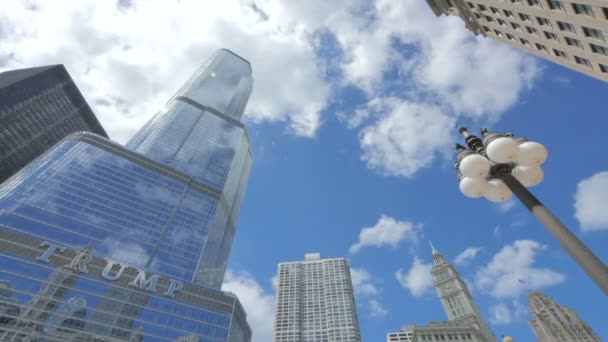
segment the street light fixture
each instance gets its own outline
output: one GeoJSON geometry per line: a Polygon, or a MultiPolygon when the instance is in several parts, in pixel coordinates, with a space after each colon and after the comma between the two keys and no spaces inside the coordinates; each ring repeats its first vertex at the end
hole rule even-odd
{"type": "Polygon", "coordinates": [[[469,134],[466,128],[462,127],[458,130],[465,138],[466,146],[455,144],[458,152],[455,166],[458,170],[459,188],[466,197],[475,198],[484,197],[493,202],[502,202],[508,200],[514,194],[544,226],[597,285],[608,296],[608,267],[596,256],[535,197],[527,188],[537,185],[544,179],[544,173],[540,165],[547,159],[548,153],[546,148],[542,144],[529,141],[525,138],[521,137],[514,138],[512,133],[502,133],[488,132],[486,128],[481,129],[482,138],[469,134]]]}

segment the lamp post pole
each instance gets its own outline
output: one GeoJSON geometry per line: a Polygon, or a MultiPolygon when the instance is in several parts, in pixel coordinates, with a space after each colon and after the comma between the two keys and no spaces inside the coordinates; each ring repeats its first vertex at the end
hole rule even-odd
{"type": "Polygon", "coordinates": [[[467,132],[466,128],[460,128],[460,132],[465,136],[468,149],[458,143],[456,147],[459,152],[455,166],[459,171],[460,188],[465,196],[473,198],[484,197],[493,202],[501,202],[510,198],[513,193],[561,245],[604,293],[608,296],[608,267],[586,246],[526,188],[541,183],[544,176],[539,166],[546,160],[547,150],[540,144],[528,141],[524,138],[513,138],[512,134],[490,133],[482,128],[483,140],[467,132]]]}
{"type": "Polygon", "coordinates": [[[524,186],[511,174],[501,175],[501,179],[505,184],[518,198],[526,207],[561,245],[606,295],[608,295],[608,267],[584,244],[548,209],[524,186]]]}

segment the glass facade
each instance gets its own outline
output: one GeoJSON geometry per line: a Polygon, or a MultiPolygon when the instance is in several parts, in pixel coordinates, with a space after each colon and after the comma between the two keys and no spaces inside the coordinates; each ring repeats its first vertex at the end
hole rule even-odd
{"type": "Polygon", "coordinates": [[[246,130],[239,120],[251,90],[251,70],[247,62],[226,50],[220,50],[168,104],[168,110],[159,113],[134,137],[126,148],[99,135],[83,132],[71,134],[0,185],[0,337],[0,341],[202,341],[249,342],[252,336],[245,313],[235,296],[220,291],[251,164],[251,155],[246,130]],[[224,95],[222,101],[211,103],[229,114],[195,102],[209,95],[199,93],[213,86],[222,86],[225,91],[234,90],[234,96],[224,95]],[[242,80],[235,81],[235,74],[241,74],[242,80]],[[213,71],[207,71],[209,66],[219,66],[213,71]],[[204,82],[205,77],[215,78],[204,82]]]}
{"type": "Polygon", "coordinates": [[[252,88],[251,67],[247,61],[227,50],[219,50],[211,58],[172,98],[164,109],[154,116],[127,144],[127,148],[158,162],[167,165],[192,177],[192,182],[219,194],[219,203],[211,213],[213,218],[203,223],[206,227],[206,239],[194,277],[194,281],[209,286],[219,288],[223,280],[225,269],[235,233],[235,228],[252,161],[252,156],[246,129],[240,121],[252,88]]]}
{"type": "Polygon", "coordinates": [[[50,66],[9,71],[0,74],[0,184],[70,133],[82,131],[89,131],[103,136],[107,136],[105,132],[63,65],[50,66]]]}

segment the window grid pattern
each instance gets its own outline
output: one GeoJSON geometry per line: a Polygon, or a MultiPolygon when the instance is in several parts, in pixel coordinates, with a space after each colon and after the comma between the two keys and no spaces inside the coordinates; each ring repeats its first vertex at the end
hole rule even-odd
{"type": "MultiPolygon", "coordinates": [[[[487,36],[503,40],[538,56],[566,66],[600,79],[608,81],[608,76],[602,70],[600,65],[606,65],[608,61],[608,56],[604,55],[601,48],[594,47],[590,44],[602,46],[605,36],[608,32],[608,5],[603,7],[594,2],[585,0],[565,1],[552,0],[546,1],[474,0],[461,0],[469,6],[461,7],[468,9],[473,16],[469,14],[466,20],[475,22],[470,25],[481,28],[480,32],[487,36]],[[573,58],[567,58],[551,53],[555,50],[562,51],[573,58]],[[577,63],[575,56],[589,61],[590,66],[577,63]],[[486,10],[482,11],[478,5],[482,5],[486,10]]],[[[458,9],[444,13],[459,15],[458,9]]]]}
{"type": "MultiPolygon", "coordinates": [[[[114,283],[92,276],[32,260],[13,256],[3,251],[0,255],[2,290],[0,296],[0,306],[10,305],[15,309],[0,322],[0,341],[22,341],[32,337],[36,340],[57,342],[77,340],[87,341],[92,337],[99,341],[177,341],[189,336],[191,341],[228,342],[232,308],[235,300],[227,296],[222,299],[223,310],[214,310],[212,306],[197,303],[198,299],[204,302],[214,301],[214,296],[204,297],[193,296],[189,302],[118,286],[114,283]]],[[[247,331],[246,325],[242,330],[247,331]]]]}
{"type": "Polygon", "coordinates": [[[92,243],[93,249],[99,253],[138,266],[149,265],[151,269],[175,278],[191,281],[200,258],[200,252],[210,235],[210,226],[217,231],[224,231],[228,216],[219,203],[219,199],[194,189],[184,182],[160,175],[154,171],[85,142],[67,139],[0,187],[0,222],[7,229],[28,234],[74,247],[92,243]],[[224,225],[219,230],[209,223],[220,221],[224,225]]]}
{"type": "Polygon", "coordinates": [[[274,342],[355,342],[360,341],[360,334],[349,267],[344,259],[321,259],[321,260],[286,263],[279,264],[277,300],[277,308],[275,322],[274,342]]]}
{"type": "MultiPolygon", "coordinates": [[[[87,131],[106,136],[105,131],[101,127],[88,105],[65,70],[62,66],[55,66],[30,77],[6,86],[0,90],[0,184],[8,178],[69,134],[81,131],[87,131]]],[[[25,69],[8,72],[12,74],[19,73],[25,73],[33,69],[25,69]]],[[[5,78],[4,73],[0,73],[0,79],[5,78]]]]}

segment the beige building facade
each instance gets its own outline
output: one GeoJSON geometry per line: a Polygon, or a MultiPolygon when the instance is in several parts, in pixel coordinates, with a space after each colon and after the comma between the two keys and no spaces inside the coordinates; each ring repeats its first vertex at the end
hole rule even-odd
{"type": "Polygon", "coordinates": [[[474,33],[503,41],[527,52],[603,81],[608,81],[608,1],[604,0],[426,0],[437,17],[444,14],[458,16],[463,19],[467,28],[474,33]]]}
{"type": "Polygon", "coordinates": [[[571,309],[565,306],[561,307],[549,297],[540,292],[531,292],[529,296],[530,309],[534,317],[529,323],[536,337],[538,342],[602,342],[599,338],[588,324],[580,319],[576,313],[571,309]]]}

